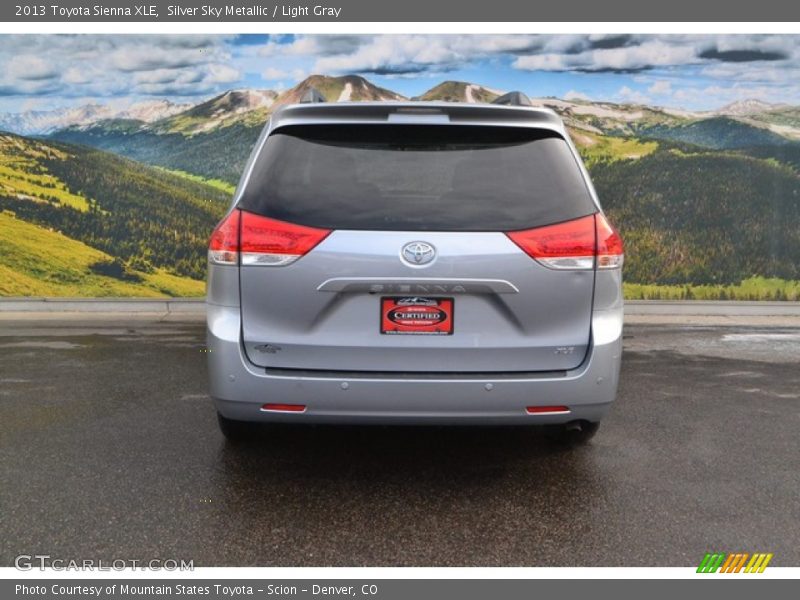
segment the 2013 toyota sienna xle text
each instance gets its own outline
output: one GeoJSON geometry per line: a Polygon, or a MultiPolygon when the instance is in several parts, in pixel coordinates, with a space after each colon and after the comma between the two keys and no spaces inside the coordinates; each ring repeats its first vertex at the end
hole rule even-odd
{"type": "Polygon", "coordinates": [[[514,94],[500,104],[425,103],[321,103],[312,93],[311,102],[285,106],[274,113],[254,149],[227,215],[213,232],[209,248],[207,314],[210,387],[222,431],[231,439],[245,434],[249,422],[545,425],[555,435],[579,442],[591,438],[615,397],[620,366],[623,305],[621,290],[622,241],[603,213],[587,174],[559,118],[549,110],[529,107],[514,94]]]}

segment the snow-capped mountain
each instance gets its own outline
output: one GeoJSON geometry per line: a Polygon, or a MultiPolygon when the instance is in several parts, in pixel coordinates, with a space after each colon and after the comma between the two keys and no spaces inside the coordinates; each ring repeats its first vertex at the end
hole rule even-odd
{"type": "Polygon", "coordinates": [[[190,103],[173,103],[168,100],[159,99],[140,102],[133,105],[111,118],[120,118],[140,120],[146,123],[150,123],[173,115],[183,111],[193,105],[190,103]]]}
{"type": "Polygon", "coordinates": [[[271,90],[240,89],[227,91],[210,99],[163,118],[153,121],[154,131],[165,133],[169,132],[176,133],[192,134],[206,132],[247,117],[251,113],[268,109],[275,101],[278,94],[271,90]]]}
{"type": "Polygon", "coordinates": [[[312,87],[323,95],[327,102],[383,101],[394,101],[406,99],[401,94],[378,86],[358,75],[348,75],[336,77],[320,75],[311,75],[294,87],[282,93],[276,100],[277,105],[289,104],[299,102],[312,87]]]}
{"type": "Polygon", "coordinates": [[[175,103],[164,99],[142,101],[126,106],[91,104],[45,111],[32,110],[19,113],[0,113],[0,130],[26,135],[43,135],[69,127],[80,127],[90,125],[100,120],[115,119],[132,119],[147,123],[157,121],[186,110],[192,105],[175,103]]]}
{"type": "Polygon", "coordinates": [[[469,82],[455,81],[445,81],[432,88],[419,97],[420,100],[427,101],[449,101],[473,103],[480,102],[490,102],[503,94],[504,92],[469,82]]]}
{"type": "Polygon", "coordinates": [[[788,105],[771,103],[755,99],[745,99],[728,104],[712,112],[722,115],[735,116],[747,116],[782,109],[788,105]]]}

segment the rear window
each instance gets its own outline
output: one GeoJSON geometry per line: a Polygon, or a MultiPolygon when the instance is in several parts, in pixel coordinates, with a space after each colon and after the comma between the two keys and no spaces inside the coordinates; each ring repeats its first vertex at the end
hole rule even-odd
{"type": "Polygon", "coordinates": [[[238,206],[258,214],[303,225],[334,229],[375,230],[508,231],[552,224],[597,212],[576,162],[566,142],[558,134],[539,129],[502,127],[414,125],[318,125],[285,127],[270,136],[258,158],[238,206]]]}

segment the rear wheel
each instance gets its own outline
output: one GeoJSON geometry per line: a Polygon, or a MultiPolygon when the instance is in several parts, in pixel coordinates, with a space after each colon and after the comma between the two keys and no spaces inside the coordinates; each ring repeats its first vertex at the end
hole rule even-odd
{"type": "Polygon", "coordinates": [[[575,421],[570,423],[555,425],[549,425],[545,427],[545,434],[552,442],[562,446],[575,447],[583,445],[589,442],[597,432],[599,428],[599,423],[595,422],[581,421],[575,421]]]}
{"type": "Polygon", "coordinates": [[[229,419],[217,412],[219,429],[228,441],[233,442],[241,442],[254,438],[255,424],[248,422],[229,419]]]}

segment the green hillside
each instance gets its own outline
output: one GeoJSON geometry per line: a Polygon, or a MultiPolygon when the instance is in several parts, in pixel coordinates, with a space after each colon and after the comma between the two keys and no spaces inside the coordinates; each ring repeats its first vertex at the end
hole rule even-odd
{"type": "Polygon", "coordinates": [[[740,154],[701,150],[689,153],[673,148],[661,148],[637,160],[597,161],[591,169],[593,181],[604,207],[620,229],[626,242],[625,280],[632,283],[685,284],[734,284],[755,275],[793,280],[800,279],[800,179],[795,170],[774,160],[765,160],[740,154]]]}
{"type": "MultiPolygon", "coordinates": [[[[581,131],[573,133],[589,168],[602,202],[622,231],[627,243],[626,280],[633,284],[716,284],[733,285],[753,276],[800,279],[800,233],[791,224],[800,222],[799,200],[800,186],[797,171],[790,166],[796,156],[791,145],[755,148],[749,156],[747,150],[717,151],[666,142],[590,134],[581,131]]],[[[213,154],[230,160],[229,172],[238,174],[233,153],[226,153],[217,148],[213,154]]],[[[202,260],[195,271],[183,271],[202,278],[202,260]]],[[[213,133],[202,136],[207,144],[213,144],[213,133]]],[[[192,149],[193,139],[182,143],[192,149]]]]}
{"type": "MultiPolygon", "coordinates": [[[[337,77],[313,75],[279,95],[267,90],[248,90],[230,91],[152,124],[127,120],[100,121],[89,127],[72,127],[55,132],[51,137],[66,142],[87,145],[119,154],[138,161],[233,184],[237,182],[250,151],[270,113],[284,104],[299,102],[311,88],[321,92],[328,102],[400,100],[402,95],[377,86],[360,76],[348,75],[337,77]]],[[[689,144],[715,149],[739,149],[760,146],[776,147],[793,144],[790,134],[784,136],[768,129],[768,125],[797,126],[797,108],[783,108],[742,117],[697,113],[683,113],[637,104],[617,104],[608,102],[566,101],[553,98],[540,98],[536,102],[556,111],[575,134],[591,137],[596,141],[606,139],[658,140],[689,144]]],[[[498,93],[475,83],[459,81],[443,81],[425,92],[416,100],[492,102],[498,93]]],[[[604,143],[595,148],[600,152],[621,150],[604,143]]]]}
{"type": "Polygon", "coordinates": [[[85,287],[87,295],[120,293],[126,295],[201,294],[208,235],[227,207],[231,195],[223,190],[98,150],[30,139],[9,134],[0,134],[0,209],[3,213],[3,263],[6,276],[2,294],[78,293],[85,287]],[[29,244],[16,243],[23,236],[50,239],[40,247],[44,256],[31,254],[29,244]],[[11,277],[7,269],[15,270],[17,276],[11,277]],[[55,264],[63,258],[66,264],[55,264]],[[58,241],[48,236],[59,236],[58,241]]]}
{"type": "Polygon", "coordinates": [[[236,185],[252,148],[267,118],[264,114],[263,120],[255,123],[240,122],[189,137],[179,133],[159,133],[147,129],[129,133],[106,129],[102,123],[90,128],[61,130],[51,137],[56,140],[89,146],[117,154],[141,162],[197,175],[207,179],[218,179],[236,185]]]}
{"type": "Polygon", "coordinates": [[[749,118],[754,121],[775,125],[795,127],[800,127],[800,108],[796,107],[785,107],[777,109],[770,110],[752,115],[749,118]]]}
{"type": "Polygon", "coordinates": [[[778,278],[767,278],[755,276],[746,279],[736,284],[643,284],[623,282],[625,299],[638,300],[729,300],[752,301],[800,301],[800,281],[785,280],[778,278]]]}
{"type": "MultiPolygon", "coordinates": [[[[399,94],[374,85],[362,77],[351,75],[336,77],[313,75],[277,96],[271,104],[248,109],[255,102],[242,91],[231,91],[161,121],[147,125],[143,123],[137,128],[129,121],[101,121],[90,127],[68,128],[54,133],[50,137],[59,141],[90,146],[124,156],[137,161],[232,184],[237,183],[251,150],[272,110],[284,104],[299,102],[310,88],[318,89],[331,103],[341,99],[350,101],[391,100],[403,99],[399,94]]],[[[260,91],[261,96],[268,95],[268,91],[260,91]]]]}
{"type": "MultiPolygon", "coordinates": [[[[792,127],[797,125],[797,108],[781,107],[745,115],[714,113],[688,113],[632,104],[544,99],[539,101],[557,111],[565,121],[591,173],[603,205],[623,232],[627,245],[625,275],[631,297],[713,297],[780,298],[797,295],[795,281],[800,279],[800,174],[800,143],[768,129],[766,125],[792,127]]],[[[205,193],[222,194],[237,182],[252,147],[270,111],[287,102],[297,102],[312,87],[321,91],[328,101],[391,99],[393,93],[356,76],[336,77],[313,76],[275,98],[271,104],[242,112],[241,106],[254,104],[252,96],[227,93],[160,122],[137,128],[130,122],[99,123],[91,128],[62,130],[55,137],[108,150],[167,170],[158,174],[169,179],[173,194],[184,198],[180,206],[193,203],[185,194],[186,187],[209,181],[219,189],[205,193]]],[[[47,165],[47,174],[20,177],[27,167],[10,165],[0,175],[17,181],[16,203],[25,207],[21,218],[51,224],[94,247],[111,252],[116,234],[126,240],[115,251],[125,260],[141,256],[156,267],[171,268],[181,275],[202,278],[203,264],[199,252],[183,257],[165,236],[161,258],[153,259],[140,240],[150,238],[138,231],[135,244],[120,231],[86,229],[86,220],[99,211],[109,217],[98,220],[108,226],[116,214],[99,197],[114,196],[114,175],[88,177],[86,172],[101,173],[90,150],[72,150],[77,160],[59,160],[50,155],[35,160],[47,165]],[[48,203],[25,201],[25,196],[43,196],[45,186],[63,207],[70,206],[69,219],[41,215],[48,203]],[[86,184],[103,187],[101,192],[84,193],[86,184]],[[63,186],[46,178],[55,177],[63,186]]],[[[490,101],[495,92],[468,82],[445,81],[425,93],[420,99],[463,101],[490,101]]],[[[193,232],[211,226],[196,214],[183,225],[181,247],[201,248],[200,237],[190,241],[193,232]]],[[[117,169],[138,169],[154,178],[153,170],[129,162],[117,164],[117,169]]],[[[177,225],[175,215],[164,214],[158,220],[177,225]]],[[[149,194],[143,188],[132,193],[138,199],[149,194]]],[[[63,151],[55,144],[49,152],[63,151]]]]}
{"type": "Polygon", "coordinates": [[[602,162],[610,163],[623,160],[633,160],[641,158],[655,152],[659,146],[659,142],[651,140],[643,141],[634,137],[621,137],[600,135],[586,132],[582,130],[569,130],[570,137],[578,148],[586,166],[590,169],[596,164],[602,162]]]}
{"type": "Polygon", "coordinates": [[[163,269],[155,269],[150,272],[128,270],[123,278],[105,275],[97,271],[103,265],[113,264],[114,257],[56,232],[15,218],[10,212],[0,212],[0,296],[131,297],[188,296],[202,296],[204,292],[204,282],[174,275],[163,269]]]}
{"type": "Polygon", "coordinates": [[[756,146],[777,146],[791,143],[787,139],[767,129],[747,124],[740,121],[726,117],[717,117],[675,125],[659,124],[638,126],[635,130],[639,136],[687,143],[714,149],[727,149],[744,148],[756,146]]]}
{"type": "Polygon", "coordinates": [[[241,123],[246,125],[263,124],[266,120],[270,108],[278,93],[268,90],[231,90],[179,113],[156,122],[143,128],[158,133],[179,133],[189,136],[203,133],[241,123]]]}
{"type": "Polygon", "coordinates": [[[800,143],[795,143],[791,144],[786,144],[778,146],[761,146],[739,150],[739,154],[761,158],[790,166],[796,171],[800,172],[800,143]]]}

